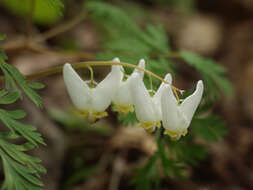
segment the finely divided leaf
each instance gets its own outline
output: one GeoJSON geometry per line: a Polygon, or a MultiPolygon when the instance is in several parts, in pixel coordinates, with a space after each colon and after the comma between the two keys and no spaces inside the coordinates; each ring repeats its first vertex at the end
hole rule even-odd
{"type": "Polygon", "coordinates": [[[197,136],[199,136],[203,138],[207,141],[215,142],[223,138],[228,132],[225,128],[224,125],[224,123],[219,117],[211,115],[210,116],[203,118],[194,118],[191,124],[192,133],[197,136]]]}
{"type": "Polygon", "coordinates": [[[205,85],[207,88],[208,92],[214,96],[217,96],[217,93],[216,86],[220,87],[219,88],[226,96],[231,97],[233,94],[233,89],[232,85],[229,81],[225,76],[226,72],[227,72],[225,68],[222,66],[217,64],[213,61],[209,59],[204,58],[194,53],[186,51],[181,51],[180,53],[181,57],[185,60],[185,62],[194,67],[202,74],[205,81],[205,85]]]}
{"type": "Polygon", "coordinates": [[[13,92],[12,92],[3,96],[0,96],[0,104],[10,104],[15,102],[20,98],[21,94],[17,91],[13,92]]]}

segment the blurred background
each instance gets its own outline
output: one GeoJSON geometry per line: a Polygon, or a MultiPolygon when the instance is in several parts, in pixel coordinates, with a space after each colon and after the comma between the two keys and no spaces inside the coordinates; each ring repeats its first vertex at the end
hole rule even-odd
{"type": "MultiPolygon", "coordinates": [[[[172,155],[166,167],[163,164],[163,159],[154,165],[152,159],[156,161],[157,143],[154,136],[137,127],[134,116],[130,114],[125,118],[109,110],[109,116],[91,125],[84,119],[71,113],[72,106],[64,84],[61,73],[38,80],[47,86],[39,92],[43,100],[43,109],[39,110],[25,98],[16,105],[27,111],[26,123],[36,125],[48,144],[32,152],[43,160],[43,164],[49,172],[42,177],[46,190],[64,189],[69,190],[128,190],[132,189],[187,190],[253,190],[253,85],[253,0],[109,0],[99,1],[63,0],[64,7],[57,3],[51,4],[43,0],[0,0],[0,33],[8,35],[2,45],[8,57],[8,63],[14,65],[24,74],[30,74],[68,62],[72,63],[91,60],[110,60],[116,56],[125,62],[136,64],[141,57],[146,59],[148,69],[163,77],[168,72],[173,73],[175,86],[181,89],[193,89],[196,81],[203,78],[207,85],[202,116],[215,114],[200,123],[196,118],[190,128],[190,135],[177,144],[168,140],[168,148],[165,152],[184,149],[182,158],[172,155]],[[215,67],[211,64],[223,66],[222,78],[219,74],[221,68],[215,67]],[[189,141],[194,147],[182,146],[189,141]],[[193,54],[180,54],[181,49],[193,54]],[[214,87],[210,81],[214,82],[219,88],[214,87]]],[[[110,71],[109,67],[95,67],[95,80],[100,81],[110,71]]],[[[89,80],[89,71],[84,69],[78,71],[84,79],[89,80]]],[[[159,81],[154,80],[154,87],[158,87],[159,81]]]]}

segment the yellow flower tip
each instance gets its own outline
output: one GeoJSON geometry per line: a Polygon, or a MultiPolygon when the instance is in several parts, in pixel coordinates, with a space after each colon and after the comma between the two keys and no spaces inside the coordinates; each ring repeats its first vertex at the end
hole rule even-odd
{"type": "Polygon", "coordinates": [[[113,108],[115,112],[118,112],[124,116],[125,116],[130,112],[134,112],[134,108],[133,105],[128,106],[122,105],[120,105],[116,103],[114,103],[114,107],[113,108]]]}
{"type": "Polygon", "coordinates": [[[189,132],[187,131],[189,130],[185,129],[181,131],[170,131],[166,129],[164,132],[165,135],[169,135],[171,138],[171,140],[176,141],[180,139],[182,137],[180,136],[184,136],[189,132]]]}
{"type": "Polygon", "coordinates": [[[153,131],[157,128],[160,128],[161,126],[161,125],[160,121],[156,121],[154,122],[140,122],[138,125],[143,128],[148,132],[150,133],[155,132],[153,131]]]}
{"type": "Polygon", "coordinates": [[[88,120],[89,122],[93,123],[98,119],[100,119],[109,115],[108,114],[106,111],[102,112],[93,111],[83,110],[76,110],[75,112],[76,114],[81,116],[88,120]]]}
{"type": "Polygon", "coordinates": [[[188,130],[186,129],[182,131],[182,135],[185,136],[188,132],[188,130]]]}

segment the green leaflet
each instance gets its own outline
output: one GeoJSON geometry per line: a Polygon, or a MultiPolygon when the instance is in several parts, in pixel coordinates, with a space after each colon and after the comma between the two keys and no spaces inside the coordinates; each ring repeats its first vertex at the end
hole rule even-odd
{"type": "Polygon", "coordinates": [[[28,85],[30,88],[35,89],[41,89],[45,87],[45,85],[37,82],[29,82],[28,85]]]}
{"type": "Polygon", "coordinates": [[[131,113],[130,111],[126,116],[122,116],[121,114],[118,114],[118,120],[121,122],[126,126],[130,125],[134,125],[137,120],[135,112],[131,113]]]}
{"type": "Polygon", "coordinates": [[[8,93],[8,91],[4,89],[4,91],[3,89],[0,93],[3,92],[1,93],[5,93],[1,96],[0,94],[0,104],[10,104],[16,102],[20,97],[22,95],[18,92],[17,91],[15,92],[8,93]]]}
{"type": "Polygon", "coordinates": [[[229,81],[225,76],[226,72],[227,72],[225,68],[223,66],[216,64],[213,60],[207,59],[197,55],[197,54],[186,51],[181,51],[180,53],[181,57],[185,60],[185,62],[195,68],[202,74],[204,79],[204,83],[208,92],[208,94],[211,94],[215,98],[218,94],[216,85],[226,96],[230,97],[233,96],[233,89],[232,85],[229,81]]]}
{"type": "Polygon", "coordinates": [[[151,190],[153,186],[153,182],[155,181],[157,185],[157,187],[160,183],[161,178],[159,178],[158,163],[159,156],[158,153],[155,153],[154,155],[150,157],[150,159],[146,162],[144,166],[141,167],[136,169],[136,175],[134,179],[130,182],[133,185],[135,185],[135,189],[138,190],[151,190]]]}
{"type": "Polygon", "coordinates": [[[0,59],[0,67],[5,77],[6,89],[9,90],[12,85],[12,89],[13,87],[15,91],[21,93],[16,84],[17,83],[28,97],[39,107],[42,107],[41,98],[32,88],[38,89],[43,87],[43,85],[38,85],[37,83],[33,83],[33,81],[30,85],[29,82],[26,81],[24,76],[18,71],[18,69],[9,64],[7,64],[4,60],[0,59]]]}
{"type": "Polygon", "coordinates": [[[224,121],[222,121],[219,117],[212,115],[209,116],[204,118],[194,119],[193,120],[191,125],[192,131],[193,134],[197,136],[201,137],[207,141],[214,142],[215,142],[223,138],[228,132],[224,127],[224,121]]]}
{"type": "MultiPolygon", "coordinates": [[[[42,190],[43,183],[41,182],[39,173],[46,173],[46,169],[39,163],[42,161],[38,158],[29,155],[24,152],[33,149],[40,144],[46,145],[40,133],[36,132],[36,128],[33,126],[25,124],[17,120],[24,118],[27,114],[22,110],[10,110],[0,109],[0,120],[9,130],[9,132],[0,132],[0,155],[2,159],[4,175],[5,176],[3,184],[1,189],[4,190],[42,190]],[[18,144],[12,143],[20,141],[9,141],[14,139],[15,140],[22,139],[27,141],[22,144],[18,144]]],[[[27,82],[22,74],[14,67],[6,63],[7,58],[0,56],[0,68],[5,77],[3,82],[5,82],[5,88],[0,91],[0,104],[11,104],[22,98],[22,90],[37,106],[41,107],[41,97],[32,89],[40,89],[44,87],[42,84],[33,82],[27,82]]],[[[0,55],[6,54],[0,50],[0,55]]]]}
{"type": "Polygon", "coordinates": [[[37,143],[44,144],[45,146],[45,144],[40,134],[34,131],[37,129],[33,126],[26,125],[13,119],[13,116],[19,119],[20,117],[24,116],[24,113],[21,113],[20,115],[20,111],[15,111],[9,112],[2,109],[0,109],[0,120],[13,132],[17,132],[27,139],[29,141],[35,145],[37,145],[37,143]],[[12,114],[15,113],[14,115],[12,114]]]}

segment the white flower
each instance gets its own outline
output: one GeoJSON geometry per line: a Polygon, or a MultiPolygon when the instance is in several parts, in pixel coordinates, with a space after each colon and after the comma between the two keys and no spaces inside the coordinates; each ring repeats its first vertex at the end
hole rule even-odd
{"type": "MultiPolygon", "coordinates": [[[[138,73],[143,79],[144,73],[144,72],[137,69],[135,69],[131,75],[124,81],[123,78],[120,80],[119,87],[114,97],[113,98],[114,107],[114,111],[116,111],[124,115],[125,115],[129,112],[133,112],[134,110],[133,103],[130,92],[130,82],[132,77],[134,73],[138,73]]],[[[142,68],[145,68],[145,63],[144,59],[141,59],[139,62],[138,66],[142,68]]],[[[123,66],[122,68],[122,72],[124,72],[123,66]]]]}
{"type": "MultiPolygon", "coordinates": [[[[140,121],[139,126],[143,127],[145,129],[149,132],[153,132],[157,126],[159,128],[161,124],[160,123],[162,117],[161,112],[161,96],[164,89],[165,85],[164,83],[161,84],[156,94],[153,96],[150,95],[143,82],[142,78],[139,74],[135,73],[134,73],[131,79],[130,88],[130,90],[135,109],[137,119],[140,121]]],[[[167,74],[165,78],[169,82],[171,82],[171,75],[167,74]]]]}
{"type": "Polygon", "coordinates": [[[163,90],[161,99],[162,105],[161,104],[162,112],[162,117],[163,127],[165,128],[165,132],[164,133],[169,135],[173,140],[177,140],[183,135],[184,137],[187,133],[187,130],[189,126],[193,116],[201,100],[204,88],[203,86],[203,82],[202,81],[198,81],[196,89],[194,93],[185,99],[183,101],[181,104],[179,104],[172,91],[170,84],[166,84],[164,90],[163,90]]]}
{"type": "MultiPolygon", "coordinates": [[[[164,90],[166,86],[166,85],[163,81],[160,86],[152,99],[153,99],[155,106],[156,110],[157,109],[159,120],[162,120],[162,116],[161,103],[161,97],[164,90]]],[[[170,84],[172,82],[172,78],[171,74],[168,73],[168,75],[167,73],[164,79],[166,81],[170,84]]]]}
{"type": "MultiPolygon", "coordinates": [[[[78,109],[78,113],[83,115],[91,121],[95,121],[97,118],[101,118],[107,116],[107,112],[105,111],[111,103],[113,95],[114,96],[119,85],[119,82],[122,77],[122,72],[120,71],[121,67],[116,65],[117,66],[112,66],[111,72],[94,88],[89,87],[87,83],[90,81],[83,81],[71,66],[68,62],[63,68],[63,76],[65,84],[66,84],[67,90],[74,105],[78,109]]],[[[113,60],[116,61],[118,60],[113,60]]]]}

